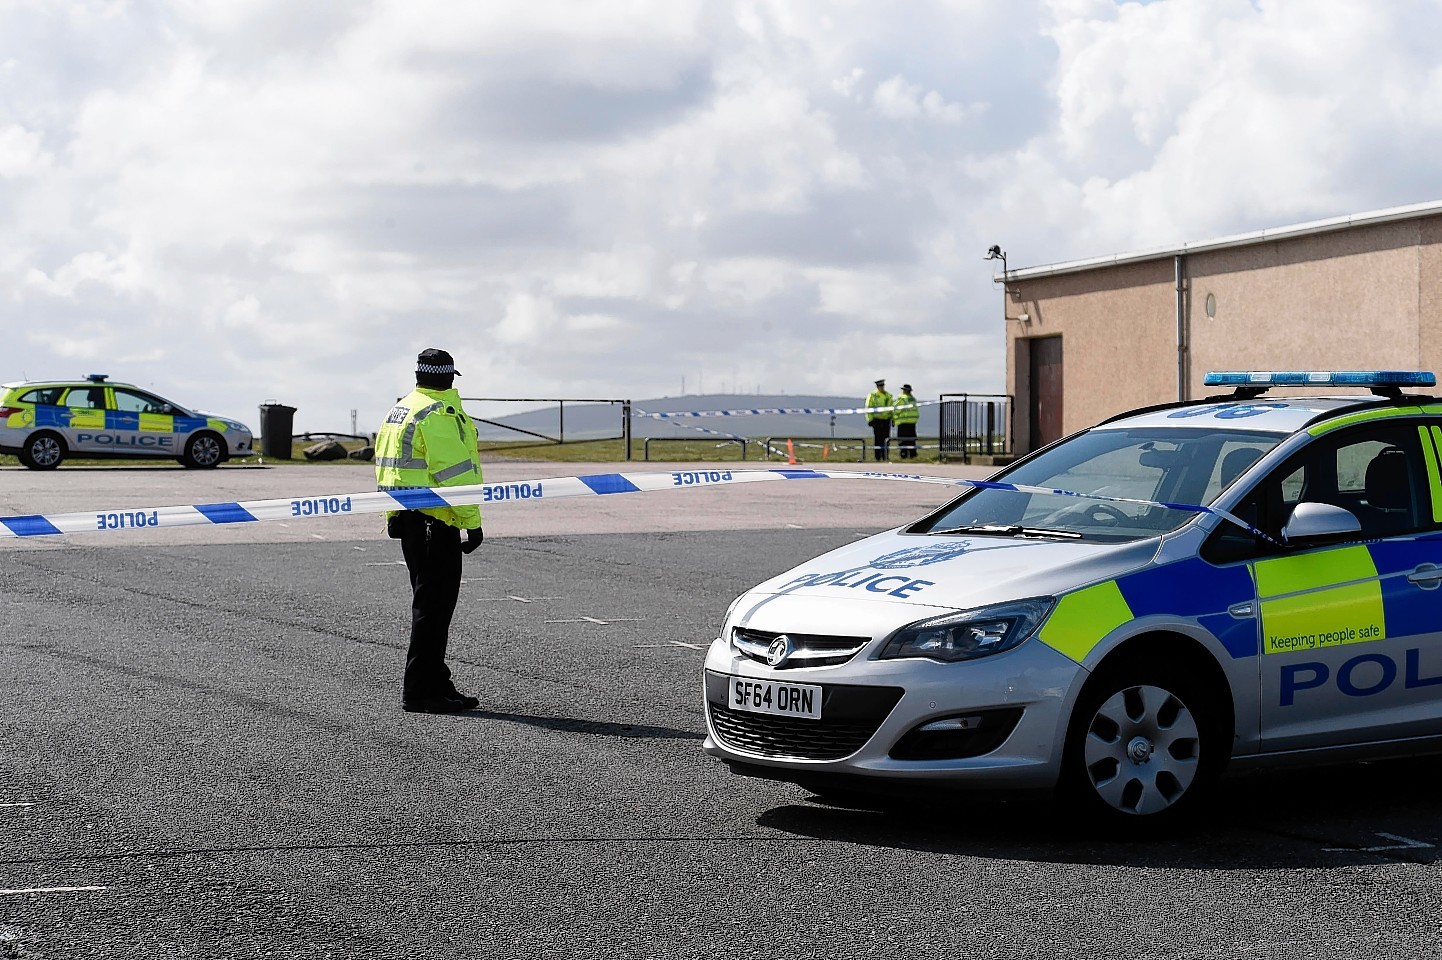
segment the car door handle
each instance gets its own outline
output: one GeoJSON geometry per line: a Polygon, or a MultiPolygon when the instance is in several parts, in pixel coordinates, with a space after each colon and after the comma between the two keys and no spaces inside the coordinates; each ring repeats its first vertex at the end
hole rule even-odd
{"type": "Polygon", "coordinates": [[[1248,619],[1252,617],[1254,613],[1254,604],[1250,601],[1234,604],[1228,608],[1228,613],[1233,617],[1237,619],[1248,619]]]}
{"type": "Polygon", "coordinates": [[[1424,563],[1407,575],[1408,580],[1416,584],[1423,589],[1435,589],[1442,584],[1442,568],[1434,564],[1424,563]]]}

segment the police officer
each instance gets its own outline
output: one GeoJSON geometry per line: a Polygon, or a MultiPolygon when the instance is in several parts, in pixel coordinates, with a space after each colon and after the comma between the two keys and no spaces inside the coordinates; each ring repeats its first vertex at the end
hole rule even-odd
{"type": "MultiPolygon", "coordinates": [[[[413,591],[411,628],[403,681],[403,708],[409,712],[450,713],[479,707],[479,699],[457,691],[445,661],[449,628],[459,595],[462,553],[471,553],[483,540],[479,507],[438,505],[434,494],[418,493],[409,495],[413,508],[387,514],[387,533],[400,541],[413,591]]],[[[482,483],[476,428],[463,410],[459,394],[451,385],[459,374],[448,351],[425,349],[417,357],[415,390],[393,406],[376,436],[375,457],[378,490],[395,492],[406,503],[408,490],[482,483]]]]}
{"type": "Polygon", "coordinates": [[[918,403],[912,393],[911,384],[903,384],[900,394],[894,397],[893,404],[897,407],[893,415],[893,421],[896,425],[896,430],[900,459],[917,459],[916,435],[919,412],[918,403]]]}
{"type": "Polygon", "coordinates": [[[887,459],[889,441],[892,418],[892,412],[888,409],[878,411],[873,408],[889,408],[893,403],[893,396],[886,391],[884,379],[877,379],[875,383],[875,389],[866,397],[865,406],[869,411],[866,415],[867,423],[873,428],[874,444],[874,460],[883,461],[887,459]]]}

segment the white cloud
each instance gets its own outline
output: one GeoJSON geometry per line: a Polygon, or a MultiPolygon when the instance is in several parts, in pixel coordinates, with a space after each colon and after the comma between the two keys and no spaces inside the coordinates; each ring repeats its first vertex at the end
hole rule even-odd
{"type": "Polygon", "coordinates": [[[881,372],[938,392],[1002,388],[1000,297],[981,252],[1000,242],[1014,267],[1178,242],[1442,196],[1433,168],[1442,129],[1442,61],[1432,49],[1442,10],[1432,1],[1307,0],[916,2],[903,17],[883,5],[794,0],[713,5],[696,0],[502,0],[478,5],[409,0],[327,5],[265,0],[174,0],[150,5],[74,0],[0,7],[0,290],[0,323],[22,331],[0,377],[85,374],[92,365],[196,405],[245,417],[265,398],[297,405],[297,429],[333,429],[376,420],[407,380],[415,351],[436,344],[457,353],[470,395],[661,395],[680,384],[856,394],[881,372]]]}

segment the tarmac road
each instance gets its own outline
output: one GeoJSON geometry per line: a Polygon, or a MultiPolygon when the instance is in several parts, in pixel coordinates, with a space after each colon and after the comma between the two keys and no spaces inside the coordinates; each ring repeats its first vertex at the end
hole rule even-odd
{"type": "MultiPolygon", "coordinates": [[[[0,541],[0,676],[7,679],[0,715],[0,958],[313,957],[1420,957],[1441,955],[1438,760],[1417,760],[1234,780],[1196,833],[1166,842],[1118,843],[1079,835],[1049,805],[969,800],[880,811],[831,808],[790,785],[739,778],[701,754],[700,652],[738,591],[813,554],[917,516],[953,493],[948,487],[850,481],[770,484],[551,502],[488,511],[486,544],[469,560],[451,658],[461,684],[483,698],[482,710],[449,718],[403,714],[397,700],[408,600],[399,552],[370,517],[0,541]]],[[[367,490],[369,468],[296,466],[272,469],[0,471],[0,510],[4,515],[367,490]]],[[[604,472],[597,465],[487,464],[488,481],[604,472]]]]}

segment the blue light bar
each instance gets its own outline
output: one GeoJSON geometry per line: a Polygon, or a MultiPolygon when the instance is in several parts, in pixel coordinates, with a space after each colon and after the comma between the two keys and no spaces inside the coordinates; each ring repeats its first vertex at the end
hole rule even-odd
{"type": "Polygon", "coordinates": [[[1437,384],[1435,373],[1427,371],[1213,371],[1206,374],[1204,380],[1205,386],[1292,386],[1299,387],[1322,386],[1374,387],[1431,387],[1437,384]]]}

